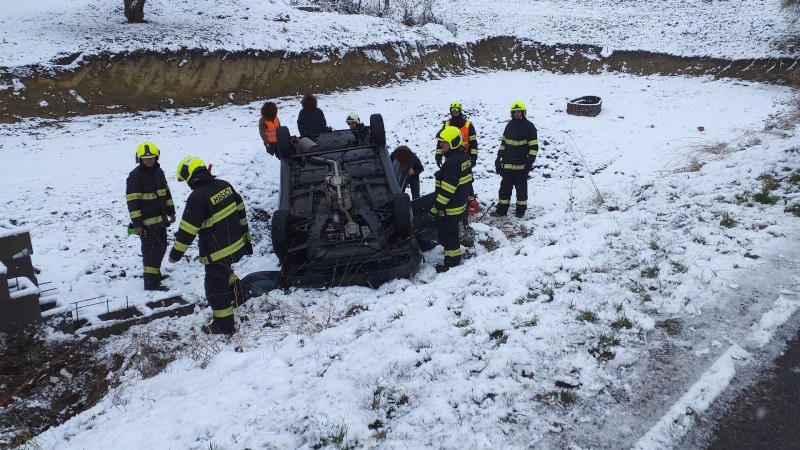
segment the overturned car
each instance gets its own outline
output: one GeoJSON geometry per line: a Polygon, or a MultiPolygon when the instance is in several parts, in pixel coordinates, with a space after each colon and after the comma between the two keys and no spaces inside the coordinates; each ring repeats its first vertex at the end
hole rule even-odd
{"type": "Polygon", "coordinates": [[[298,286],[303,287],[323,287],[343,285],[365,285],[376,286],[390,279],[409,276],[415,273],[422,261],[422,252],[415,236],[412,206],[408,195],[403,192],[397,176],[398,168],[390,159],[386,147],[385,128],[380,114],[370,116],[370,125],[359,130],[333,130],[324,132],[314,139],[291,137],[287,127],[277,128],[278,154],[281,160],[280,201],[271,219],[271,234],[274,251],[281,264],[281,271],[256,272],[243,278],[256,295],[276,287],[298,286]]]}

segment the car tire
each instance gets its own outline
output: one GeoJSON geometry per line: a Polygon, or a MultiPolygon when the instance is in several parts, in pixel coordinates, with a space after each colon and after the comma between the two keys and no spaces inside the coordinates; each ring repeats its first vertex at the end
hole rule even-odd
{"type": "Polygon", "coordinates": [[[291,136],[288,128],[284,126],[279,126],[276,131],[277,146],[278,148],[277,152],[280,159],[287,159],[293,155],[294,148],[291,140],[291,136]]]}
{"type": "Polygon", "coordinates": [[[282,265],[288,253],[288,249],[290,244],[289,231],[289,222],[290,216],[288,210],[276,210],[272,217],[271,228],[271,235],[273,250],[282,265]]]}
{"type": "Polygon", "coordinates": [[[586,96],[570,100],[567,104],[567,113],[571,115],[594,117],[600,113],[602,106],[602,101],[600,97],[594,96],[586,96]]]}
{"type": "Polygon", "coordinates": [[[371,135],[370,139],[373,144],[380,145],[385,145],[386,141],[386,136],[383,118],[380,114],[372,114],[370,117],[370,127],[371,135]]]}
{"type": "Polygon", "coordinates": [[[394,216],[399,235],[404,239],[412,236],[413,232],[413,215],[411,205],[411,201],[407,193],[401,193],[394,196],[394,216]]]}

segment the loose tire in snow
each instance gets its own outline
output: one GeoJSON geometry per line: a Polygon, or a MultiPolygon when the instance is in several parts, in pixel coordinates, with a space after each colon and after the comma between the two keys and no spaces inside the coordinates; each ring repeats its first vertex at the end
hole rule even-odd
{"type": "Polygon", "coordinates": [[[594,96],[586,96],[571,100],[567,104],[567,113],[573,115],[593,117],[598,115],[601,111],[602,101],[600,97],[594,96]]]}

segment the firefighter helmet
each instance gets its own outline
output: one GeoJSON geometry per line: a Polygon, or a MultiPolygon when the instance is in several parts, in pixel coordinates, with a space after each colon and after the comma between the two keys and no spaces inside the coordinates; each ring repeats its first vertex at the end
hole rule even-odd
{"type": "Polygon", "coordinates": [[[156,145],[154,143],[147,141],[140,143],[136,151],[136,162],[138,163],[140,159],[147,158],[154,158],[158,159],[160,152],[156,145]]]}
{"type": "Polygon", "coordinates": [[[455,101],[450,104],[450,109],[449,109],[451,113],[455,111],[462,112],[462,105],[460,102],[456,101],[455,101]]]}
{"type": "Polygon", "coordinates": [[[526,115],[526,108],[523,102],[519,101],[516,101],[512,103],[510,111],[511,111],[512,116],[513,118],[513,112],[517,111],[521,111],[524,118],[526,115]]]}
{"type": "Polygon", "coordinates": [[[446,126],[438,133],[436,137],[437,141],[442,141],[448,143],[451,150],[457,149],[461,146],[462,142],[462,136],[461,132],[458,128],[451,126],[446,126]]]}
{"type": "Polygon", "coordinates": [[[200,158],[193,156],[187,156],[181,160],[177,168],[176,174],[178,181],[184,181],[188,182],[198,169],[205,168],[205,164],[200,158]]]}
{"type": "Polygon", "coordinates": [[[354,123],[359,124],[361,123],[360,118],[355,112],[350,112],[352,113],[349,113],[346,119],[346,123],[349,125],[352,122],[356,122],[354,123]]]}

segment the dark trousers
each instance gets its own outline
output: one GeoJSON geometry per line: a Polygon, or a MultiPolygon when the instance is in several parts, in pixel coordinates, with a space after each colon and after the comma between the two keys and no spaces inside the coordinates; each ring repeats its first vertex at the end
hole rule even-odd
{"type": "Polygon", "coordinates": [[[410,176],[408,180],[412,196],[412,199],[416,199],[420,197],[420,179],[418,174],[410,176]]]}
{"type": "Polygon", "coordinates": [[[460,226],[459,228],[460,217],[440,217],[437,221],[438,242],[444,247],[444,265],[448,267],[454,267],[460,265],[461,260],[460,237],[460,226]]]}
{"type": "Polygon", "coordinates": [[[167,229],[164,225],[154,227],[144,226],[140,235],[141,245],[141,251],[143,260],[144,282],[145,288],[152,288],[161,285],[161,276],[160,267],[167,250],[167,229]]]}
{"type": "Polygon", "coordinates": [[[219,263],[210,263],[205,266],[205,279],[204,283],[206,296],[207,300],[213,311],[215,320],[233,315],[233,303],[235,298],[234,289],[234,285],[238,278],[234,273],[230,265],[219,263]]]}
{"type": "Polygon", "coordinates": [[[508,211],[512,190],[516,188],[516,205],[517,211],[525,211],[527,207],[528,189],[527,183],[528,179],[528,172],[524,170],[505,170],[502,176],[498,195],[499,199],[498,210],[504,213],[508,211]]]}

